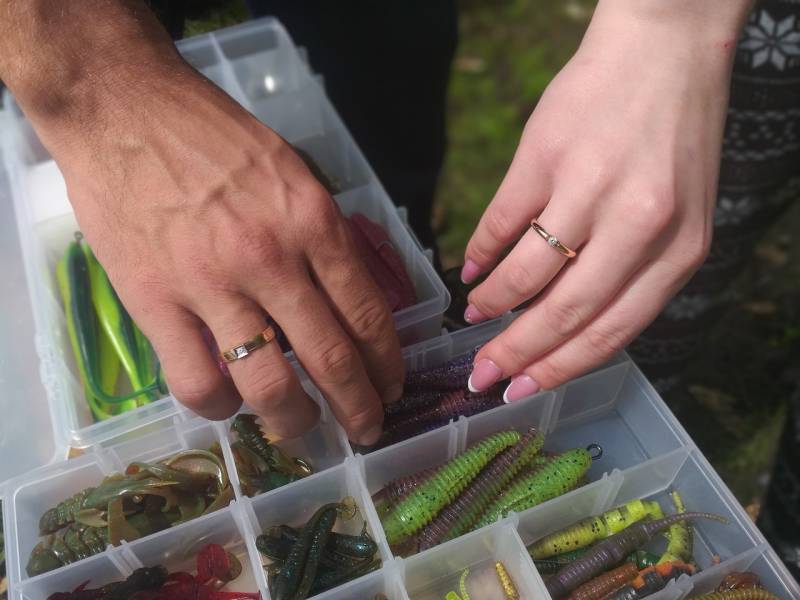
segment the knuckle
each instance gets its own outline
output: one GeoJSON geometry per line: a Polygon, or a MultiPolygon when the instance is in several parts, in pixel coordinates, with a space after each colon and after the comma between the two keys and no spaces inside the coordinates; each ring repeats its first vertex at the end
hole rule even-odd
{"type": "Polygon", "coordinates": [[[637,199],[635,210],[628,214],[636,215],[637,227],[641,227],[641,231],[651,237],[656,237],[667,231],[673,223],[677,213],[676,197],[674,191],[668,187],[664,187],[643,195],[637,199]]]}
{"type": "Polygon", "coordinates": [[[283,262],[284,252],[281,244],[277,237],[269,234],[266,230],[254,230],[249,228],[236,234],[234,238],[233,255],[236,264],[242,263],[247,266],[261,269],[265,267],[278,265],[283,262]]]}
{"type": "Polygon", "coordinates": [[[346,428],[349,432],[357,434],[368,431],[374,424],[382,422],[382,407],[376,403],[365,403],[358,407],[344,418],[346,422],[346,428]]]}
{"type": "Polygon", "coordinates": [[[368,295],[354,307],[350,310],[350,317],[353,329],[361,336],[369,340],[381,340],[393,330],[393,319],[388,309],[379,296],[375,295],[368,295]]]}
{"type": "Polygon", "coordinates": [[[567,382],[572,378],[571,370],[565,365],[554,355],[545,358],[536,364],[536,368],[535,379],[544,387],[550,389],[567,382]]]}
{"type": "Polygon", "coordinates": [[[169,387],[172,394],[184,405],[194,411],[199,412],[208,407],[209,403],[217,388],[217,378],[215,374],[192,373],[187,376],[179,376],[169,378],[169,387]]]}
{"type": "Polygon", "coordinates": [[[546,302],[542,304],[542,316],[546,327],[553,331],[559,336],[563,338],[569,337],[579,330],[585,321],[582,311],[578,308],[578,304],[573,301],[567,300],[559,300],[561,301],[546,302]]]}
{"type": "Polygon", "coordinates": [[[516,299],[525,299],[532,295],[536,281],[535,275],[528,265],[522,262],[511,262],[504,270],[504,276],[506,283],[507,289],[509,289],[516,299]]]}
{"type": "Polygon", "coordinates": [[[511,375],[517,372],[522,368],[530,363],[527,353],[523,347],[520,347],[514,339],[506,335],[500,335],[492,343],[490,352],[488,353],[503,371],[504,374],[511,375]]]}
{"type": "Polygon", "coordinates": [[[330,343],[318,352],[318,356],[320,375],[326,382],[342,385],[352,380],[355,374],[357,366],[357,358],[354,350],[346,340],[340,339],[330,343]]]}
{"type": "Polygon", "coordinates": [[[486,264],[493,260],[496,252],[495,245],[505,245],[510,242],[514,235],[514,229],[510,220],[500,209],[490,208],[484,215],[481,221],[482,227],[486,235],[477,235],[472,238],[468,246],[467,255],[473,257],[478,264],[486,264]]]}
{"type": "Polygon", "coordinates": [[[278,368],[274,367],[257,369],[247,375],[241,383],[236,383],[244,400],[252,406],[262,406],[279,404],[290,397],[294,379],[291,369],[288,365],[284,368],[278,368]]]}
{"type": "Polygon", "coordinates": [[[587,343],[591,351],[594,355],[597,363],[601,362],[610,358],[625,348],[627,341],[626,337],[621,331],[614,328],[596,323],[586,329],[586,337],[587,343]]]}

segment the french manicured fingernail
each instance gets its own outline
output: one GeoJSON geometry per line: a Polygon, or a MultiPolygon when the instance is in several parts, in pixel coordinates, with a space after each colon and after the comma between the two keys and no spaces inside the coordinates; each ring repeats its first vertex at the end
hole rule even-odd
{"type": "Polygon", "coordinates": [[[383,432],[382,426],[377,426],[370,429],[360,437],[356,442],[362,446],[372,446],[377,443],[381,436],[383,432]]]}
{"type": "Polygon", "coordinates": [[[470,304],[467,307],[464,314],[464,318],[467,323],[474,324],[481,322],[488,318],[480,312],[477,308],[470,304]]]}
{"type": "Polygon", "coordinates": [[[488,359],[481,359],[475,365],[468,381],[468,387],[471,392],[481,392],[486,390],[502,378],[502,370],[494,363],[488,359]]]}
{"type": "Polygon", "coordinates": [[[479,266],[472,260],[468,259],[465,263],[462,268],[461,275],[461,279],[464,284],[469,284],[473,282],[480,274],[481,270],[479,266]]]}
{"type": "Polygon", "coordinates": [[[537,393],[540,389],[540,385],[533,379],[525,374],[512,379],[511,383],[506,389],[503,395],[503,399],[505,403],[509,403],[514,402],[537,393]]]}
{"type": "Polygon", "coordinates": [[[392,403],[400,399],[403,393],[403,384],[395,384],[390,386],[383,395],[382,400],[384,404],[392,403]]]}

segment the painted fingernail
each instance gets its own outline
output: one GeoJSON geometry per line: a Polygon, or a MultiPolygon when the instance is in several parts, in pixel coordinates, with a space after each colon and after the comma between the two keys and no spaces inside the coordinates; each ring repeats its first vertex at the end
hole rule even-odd
{"type": "Polygon", "coordinates": [[[474,306],[470,304],[467,307],[464,314],[464,318],[467,323],[473,324],[480,323],[488,318],[482,313],[474,306]]]}
{"type": "Polygon", "coordinates": [[[392,403],[400,399],[403,393],[403,384],[392,384],[384,393],[382,399],[383,403],[386,404],[392,403]]]}
{"type": "Polygon", "coordinates": [[[480,274],[481,270],[479,266],[475,262],[468,258],[462,268],[461,275],[461,279],[464,284],[469,284],[473,282],[480,274]]]}
{"type": "Polygon", "coordinates": [[[511,403],[532,395],[536,393],[541,389],[539,384],[528,375],[522,375],[512,379],[511,383],[506,389],[503,395],[503,399],[506,404],[511,403]]]}
{"type": "Polygon", "coordinates": [[[475,365],[468,381],[468,388],[472,393],[485,391],[495,383],[501,379],[502,375],[502,370],[494,363],[488,359],[481,359],[475,365]]]}
{"type": "Polygon", "coordinates": [[[365,433],[358,438],[357,443],[363,446],[372,446],[377,443],[381,436],[383,432],[383,428],[379,425],[370,429],[365,433]]]}

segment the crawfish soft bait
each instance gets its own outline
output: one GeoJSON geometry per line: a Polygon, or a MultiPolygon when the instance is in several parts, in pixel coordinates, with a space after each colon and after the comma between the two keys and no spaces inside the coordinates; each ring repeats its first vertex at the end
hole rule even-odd
{"type": "Polygon", "coordinates": [[[491,459],[504,449],[518,442],[521,436],[517,431],[504,431],[490,436],[467,450],[441,467],[439,471],[400,502],[393,511],[386,515],[382,522],[389,544],[396,544],[406,537],[413,535],[432,520],[441,509],[454,499],[491,459]]]}
{"type": "Polygon", "coordinates": [[[524,435],[519,442],[501,452],[478,474],[455,500],[444,508],[418,535],[418,546],[421,551],[459,536],[471,530],[474,523],[507,483],[511,481],[525,464],[529,462],[540,450],[544,442],[544,435],[536,431],[530,431],[524,435]]]}
{"type": "Polygon", "coordinates": [[[618,533],[599,542],[584,555],[563,568],[546,582],[547,589],[554,600],[562,598],[582,584],[615,565],[621,563],[632,552],[643,546],[654,536],[678,521],[705,518],[727,523],[726,519],[710,513],[694,512],[688,512],[678,515],[672,515],[661,519],[636,523],[618,533]]]}
{"type": "MultiPolygon", "coordinates": [[[[669,529],[669,542],[666,550],[659,560],[658,564],[681,561],[689,563],[693,561],[693,535],[691,525],[685,521],[681,521],[672,525],[669,529]]],[[[680,514],[686,512],[681,497],[677,491],[673,491],[671,497],[677,513],[680,514]]]]}
{"type": "Polygon", "coordinates": [[[509,511],[522,511],[564,494],[576,487],[591,465],[592,458],[588,451],[580,447],[557,455],[533,473],[512,484],[501,496],[491,504],[478,521],[477,527],[486,526],[507,515],[509,511]]]}
{"type": "Polygon", "coordinates": [[[532,544],[528,548],[529,553],[535,560],[547,558],[570,551],[586,547],[601,539],[617,533],[632,524],[646,518],[658,519],[664,516],[660,505],[656,502],[650,501],[634,500],[624,505],[610,510],[600,515],[584,519],[562,530],[548,535],[532,544]]]}
{"type": "Polygon", "coordinates": [[[100,553],[104,551],[109,541],[108,529],[88,526],[72,523],[56,534],[50,535],[38,544],[32,551],[26,570],[30,577],[50,571],[100,553]]]}
{"type": "Polygon", "coordinates": [[[635,565],[631,563],[624,563],[623,565],[596,577],[576,588],[569,596],[567,600],[600,600],[637,577],[639,572],[635,565]]]}
{"type": "Polygon", "coordinates": [[[739,589],[730,591],[714,592],[694,597],[693,600],[779,600],[778,597],[767,591],[762,589],[739,589]]]}
{"type": "Polygon", "coordinates": [[[503,591],[506,600],[519,600],[520,596],[512,580],[503,563],[499,561],[495,561],[495,569],[503,591]]]}

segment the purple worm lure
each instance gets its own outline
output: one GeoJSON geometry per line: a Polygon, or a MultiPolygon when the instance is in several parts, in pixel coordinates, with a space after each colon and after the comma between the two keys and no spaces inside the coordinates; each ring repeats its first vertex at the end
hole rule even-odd
{"type": "Polygon", "coordinates": [[[439,366],[408,373],[405,380],[406,391],[450,390],[460,388],[466,388],[469,377],[471,373],[474,359],[478,351],[478,347],[464,355],[439,366]]]}

